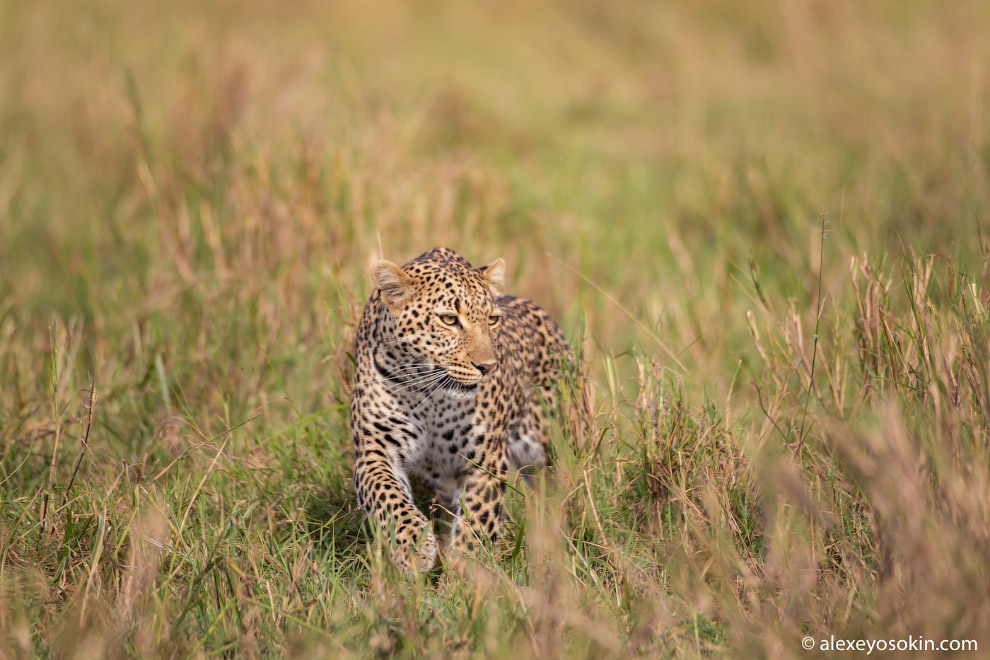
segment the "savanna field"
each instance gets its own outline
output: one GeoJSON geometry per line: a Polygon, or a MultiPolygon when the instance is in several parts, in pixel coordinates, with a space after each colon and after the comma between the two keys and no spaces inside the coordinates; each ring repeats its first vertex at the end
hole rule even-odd
{"type": "Polygon", "coordinates": [[[990,6],[979,2],[671,1],[503,3],[0,1],[0,657],[224,657],[767,658],[862,657],[822,648],[822,639],[971,643],[958,657],[990,657],[990,6]],[[555,471],[533,487],[511,480],[506,531],[467,574],[437,572],[409,581],[397,573],[354,499],[348,414],[355,323],[371,289],[368,266],[380,256],[401,263],[437,245],[451,246],[477,266],[505,257],[507,290],[536,301],[558,319],[578,358],[562,379],[552,429],[555,471]]]}

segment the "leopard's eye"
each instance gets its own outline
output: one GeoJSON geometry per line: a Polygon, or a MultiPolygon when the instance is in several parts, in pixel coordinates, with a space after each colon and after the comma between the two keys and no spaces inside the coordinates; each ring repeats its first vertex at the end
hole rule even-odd
{"type": "Polygon", "coordinates": [[[452,314],[440,314],[439,317],[442,323],[449,326],[453,326],[457,324],[458,320],[457,316],[452,314]]]}
{"type": "Polygon", "coordinates": [[[488,320],[490,326],[497,326],[501,319],[501,316],[497,315],[491,315],[488,320]]]}

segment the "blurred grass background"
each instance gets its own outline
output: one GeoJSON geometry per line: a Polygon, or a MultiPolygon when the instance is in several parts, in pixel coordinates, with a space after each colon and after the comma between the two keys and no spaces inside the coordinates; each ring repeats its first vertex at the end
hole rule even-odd
{"type": "Polygon", "coordinates": [[[8,655],[492,655],[803,656],[802,636],[978,638],[985,654],[990,584],[990,482],[986,218],[990,201],[988,103],[990,6],[975,2],[735,2],[379,3],[94,2],[0,3],[0,643],[8,655]],[[511,291],[532,298],[557,317],[585,360],[567,379],[556,436],[558,481],[515,501],[509,534],[474,576],[406,585],[383,566],[351,495],[346,409],[353,324],[369,291],[367,266],[380,253],[400,263],[436,245],[449,245],[477,264],[506,257],[511,291]]]}

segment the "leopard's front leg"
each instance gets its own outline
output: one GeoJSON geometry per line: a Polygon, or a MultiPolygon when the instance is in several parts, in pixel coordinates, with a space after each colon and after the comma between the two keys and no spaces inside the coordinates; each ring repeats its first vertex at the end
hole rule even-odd
{"type": "Polygon", "coordinates": [[[377,446],[372,437],[356,438],[358,454],[354,472],[354,482],[359,504],[375,520],[380,531],[386,532],[394,529],[396,543],[392,548],[393,559],[397,567],[404,573],[411,573],[415,570],[428,571],[434,567],[437,557],[438,547],[428,519],[414,506],[408,478],[395,459],[384,449],[377,446]]]}
{"type": "Polygon", "coordinates": [[[507,451],[506,444],[503,437],[490,437],[487,442],[488,450],[479,453],[484,457],[481,462],[473,462],[466,459],[468,472],[456,501],[456,509],[450,544],[454,551],[473,552],[477,544],[483,539],[496,540],[504,519],[504,500],[506,479],[508,470],[507,451]]]}

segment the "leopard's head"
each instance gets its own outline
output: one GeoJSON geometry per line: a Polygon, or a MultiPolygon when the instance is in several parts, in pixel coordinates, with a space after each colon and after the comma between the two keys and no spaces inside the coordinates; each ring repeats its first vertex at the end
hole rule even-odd
{"type": "Polygon", "coordinates": [[[496,348],[502,313],[495,301],[503,289],[505,262],[500,258],[481,268],[475,269],[466,260],[447,248],[437,248],[399,267],[388,261],[378,261],[372,268],[372,275],[382,301],[394,320],[394,338],[378,346],[379,356],[405,370],[399,373],[405,379],[440,369],[455,383],[464,388],[470,388],[491,378],[498,367],[496,348]]]}

